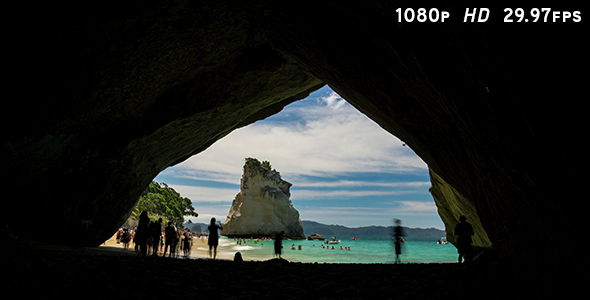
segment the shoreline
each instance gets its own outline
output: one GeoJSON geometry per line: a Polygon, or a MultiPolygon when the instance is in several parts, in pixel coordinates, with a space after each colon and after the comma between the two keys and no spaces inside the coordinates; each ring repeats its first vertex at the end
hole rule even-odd
{"type": "MultiPolygon", "coordinates": [[[[260,252],[253,254],[247,250],[243,251],[230,246],[227,242],[229,237],[225,243],[220,237],[220,243],[217,252],[217,260],[226,260],[233,261],[236,252],[241,252],[243,261],[264,262],[276,258],[269,250],[268,254],[261,255],[260,252]]],[[[182,252],[174,258],[181,259],[204,259],[209,260],[208,246],[207,241],[207,236],[193,238],[193,244],[189,257],[185,257],[182,252]]],[[[139,255],[132,248],[133,243],[130,243],[130,249],[126,250],[123,249],[123,244],[116,244],[116,234],[108,240],[104,242],[100,247],[106,250],[109,248],[118,249],[121,251],[126,251],[134,255],[139,255]]],[[[454,260],[438,260],[426,261],[420,260],[402,259],[401,264],[450,264],[457,262],[454,260]]],[[[343,262],[317,261],[317,263],[324,264],[390,264],[394,263],[393,258],[392,261],[386,262],[343,262]]],[[[301,260],[297,260],[290,255],[291,252],[286,245],[283,251],[283,257],[291,262],[310,263],[316,263],[316,261],[310,261],[305,259],[301,260]]],[[[159,257],[162,257],[163,252],[158,252],[159,257]]],[[[250,247],[245,244],[238,247],[250,247]]],[[[274,241],[264,241],[271,243],[274,241]]],[[[147,256],[152,256],[149,252],[147,256]]],[[[335,251],[339,251],[337,248],[335,251]]]]}
{"type": "Polygon", "coordinates": [[[128,299],[143,297],[153,298],[162,295],[180,298],[214,294],[222,298],[262,299],[283,297],[292,298],[335,299],[394,298],[398,299],[437,298],[472,299],[477,296],[520,298],[576,297],[582,290],[586,278],[583,266],[556,264],[539,264],[535,265],[502,263],[478,264],[348,264],[334,263],[295,263],[282,260],[233,262],[228,260],[190,259],[161,259],[149,257],[138,257],[134,252],[106,246],[86,249],[82,252],[73,252],[71,247],[50,245],[26,240],[8,240],[0,244],[0,270],[5,276],[3,282],[6,292],[14,290],[21,296],[53,297],[57,295],[68,298],[89,296],[128,299]]]}
{"type": "MultiPolygon", "coordinates": [[[[210,259],[208,249],[207,238],[204,236],[200,238],[197,237],[193,238],[193,244],[191,248],[191,252],[188,258],[195,259],[210,259]]],[[[129,242],[129,249],[124,249],[123,244],[117,244],[116,239],[116,234],[106,241],[97,248],[105,248],[107,247],[120,249],[131,253],[134,255],[138,255],[138,253],[134,251],[133,246],[133,242],[129,242]]],[[[217,256],[216,260],[233,260],[234,254],[224,251],[218,247],[217,256]]],[[[181,259],[186,259],[181,251],[176,258],[181,259]]],[[[158,253],[159,257],[162,257],[163,253],[159,249],[158,253]]],[[[151,257],[151,252],[146,255],[151,257]]],[[[169,248],[167,253],[169,253],[169,248]]]]}

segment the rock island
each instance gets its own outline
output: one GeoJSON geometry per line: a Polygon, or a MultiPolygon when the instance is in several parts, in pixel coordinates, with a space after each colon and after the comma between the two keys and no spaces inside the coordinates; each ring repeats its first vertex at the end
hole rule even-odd
{"type": "Polygon", "coordinates": [[[241,190],[236,196],[221,230],[221,234],[230,237],[273,237],[281,231],[285,232],[284,238],[295,239],[305,239],[303,228],[299,213],[292,204],[289,190],[292,184],[282,179],[279,172],[273,169],[268,161],[261,162],[254,158],[246,158],[241,181],[241,190]]]}

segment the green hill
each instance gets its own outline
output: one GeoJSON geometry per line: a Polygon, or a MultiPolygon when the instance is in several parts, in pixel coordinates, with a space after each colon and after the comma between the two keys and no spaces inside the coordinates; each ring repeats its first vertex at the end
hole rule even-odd
{"type": "MultiPolygon", "coordinates": [[[[325,237],[334,236],[390,236],[394,226],[377,226],[355,227],[353,228],[340,225],[327,225],[311,221],[302,221],[305,236],[317,233],[325,237]]],[[[429,228],[425,229],[421,228],[413,228],[403,227],[405,235],[409,237],[434,237],[439,238],[446,235],[445,231],[434,228],[429,228]]]]}

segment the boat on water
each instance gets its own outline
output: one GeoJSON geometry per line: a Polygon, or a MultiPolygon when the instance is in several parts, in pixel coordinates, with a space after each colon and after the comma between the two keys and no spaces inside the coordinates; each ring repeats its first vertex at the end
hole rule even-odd
{"type": "Polygon", "coordinates": [[[331,241],[326,241],[325,244],[339,244],[340,242],[340,240],[336,240],[335,236],[334,238],[333,236],[331,241]]]}
{"type": "Polygon", "coordinates": [[[441,239],[437,241],[437,244],[447,244],[448,242],[446,238],[447,237],[441,237],[441,239]]]}

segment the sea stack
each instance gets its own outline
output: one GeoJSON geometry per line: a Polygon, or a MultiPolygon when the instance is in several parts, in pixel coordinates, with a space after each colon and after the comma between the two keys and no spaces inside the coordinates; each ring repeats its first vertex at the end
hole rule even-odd
{"type": "Polygon", "coordinates": [[[230,237],[273,237],[281,231],[285,232],[284,238],[295,239],[305,239],[302,224],[299,213],[292,204],[289,190],[292,184],[281,179],[280,173],[272,168],[268,161],[261,162],[254,158],[247,158],[244,166],[241,181],[241,190],[236,196],[221,230],[221,234],[230,237]]]}

